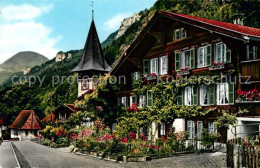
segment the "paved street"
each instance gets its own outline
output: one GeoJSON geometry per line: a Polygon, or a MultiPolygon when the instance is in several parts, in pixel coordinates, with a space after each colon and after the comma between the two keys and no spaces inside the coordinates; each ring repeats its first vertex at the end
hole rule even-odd
{"type": "MultiPolygon", "coordinates": [[[[225,153],[218,152],[214,153],[194,154],[188,154],[186,155],[153,160],[146,162],[138,162],[126,163],[120,164],[102,160],[88,156],[84,156],[73,154],[68,152],[64,149],[56,149],[40,145],[33,142],[27,141],[22,141],[18,142],[14,142],[16,150],[17,156],[22,161],[21,165],[26,165],[23,167],[88,167],[86,168],[99,167],[101,168],[106,167],[150,167],[157,167],[174,167],[178,168],[187,167],[196,167],[200,168],[204,167],[211,168],[217,168],[226,167],[225,161],[226,157],[225,153]]],[[[4,147],[5,146],[11,143],[4,143],[4,147]]],[[[11,157],[10,155],[4,157],[6,158],[11,157]]],[[[11,166],[6,167],[16,167],[16,165],[11,166]]],[[[5,167],[4,165],[1,167],[5,167]]],[[[1,155],[2,158],[2,152],[1,155]]]]}
{"type": "Polygon", "coordinates": [[[5,168],[9,168],[18,167],[14,154],[11,147],[11,142],[5,141],[0,145],[0,167],[3,168],[1,167],[5,168]]]}

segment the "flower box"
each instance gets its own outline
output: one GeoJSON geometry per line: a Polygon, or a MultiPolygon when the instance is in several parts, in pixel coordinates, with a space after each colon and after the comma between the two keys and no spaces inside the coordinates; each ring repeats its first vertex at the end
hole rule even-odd
{"type": "Polygon", "coordinates": [[[255,89],[248,91],[244,91],[238,90],[238,97],[236,101],[236,103],[259,103],[260,101],[260,92],[256,89],[255,89]]]}
{"type": "Polygon", "coordinates": [[[209,67],[209,70],[215,70],[224,69],[224,64],[222,63],[214,63],[214,61],[211,67],[209,67]]]}
{"type": "Polygon", "coordinates": [[[190,73],[189,69],[188,71],[184,70],[186,71],[177,71],[177,75],[181,76],[182,75],[186,75],[190,74],[190,73]]]}
{"type": "Polygon", "coordinates": [[[143,75],[146,80],[153,80],[157,79],[157,75],[155,73],[151,73],[149,74],[145,74],[143,75]]]}
{"type": "Polygon", "coordinates": [[[249,103],[260,103],[260,101],[254,101],[240,100],[236,100],[236,103],[241,104],[246,103],[244,104],[249,103]]]}
{"type": "Polygon", "coordinates": [[[190,74],[190,68],[188,67],[184,68],[181,68],[178,72],[177,70],[177,75],[181,76],[182,75],[186,75],[190,74]]]}

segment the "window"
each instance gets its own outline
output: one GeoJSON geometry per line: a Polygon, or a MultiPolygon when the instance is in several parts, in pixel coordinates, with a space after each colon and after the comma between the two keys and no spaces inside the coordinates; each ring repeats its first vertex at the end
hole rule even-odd
{"type": "Polygon", "coordinates": [[[201,106],[205,106],[209,105],[209,86],[205,85],[205,86],[200,87],[200,104],[201,106]]]}
{"type": "Polygon", "coordinates": [[[185,87],[185,105],[192,106],[193,104],[193,88],[191,87],[185,87]]]}
{"type": "Polygon", "coordinates": [[[179,29],[176,29],[175,31],[175,35],[174,33],[175,38],[174,39],[176,40],[184,38],[187,36],[186,30],[183,28],[179,29]]]}
{"type": "Polygon", "coordinates": [[[222,83],[221,83],[217,85],[217,105],[229,105],[227,104],[233,105],[234,103],[234,84],[222,83]]]}
{"type": "Polygon", "coordinates": [[[197,135],[198,139],[201,139],[201,137],[203,126],[203,122],[201,121],[197,121],[197,135]]]}
{"type": "Polygon", "coordinates": [[[217,101],[218,105],[227,105],[229,103],[228,98],[228,84],[226,83],[220,83],[222,84],[218,84],[217,89],[217,101]]]}
{"type": "Polygon", "coordinates": [[[144,59],[143,62],[143,73],[145,74],[149,74],[150,72],[150,60],[148,59],[144,59]]]}
{"type": "Polygon", "coordinates": [[[160,136],[164,136],[166,133],[166,126],[164,122],[162,122],[160,126],[160,136]]]}
{"type": "Polygon", "coordinates": [[[82,80],[82,90],[88,90],[89,88],[89,81],[87,80],[82,80]]]}
{"type": "Polygon", "coordinates": [[[253,60],[257,59],[257,47],[249,45],[247,45],[247,60],[253,60]]]}
{"type": "Polygon", "coordinates": [[[160,75],[168,74],[168,56],[162,56],[164,57],[160,57],[159,61],[160,59],[160,75]]]}
{"type": "Polygon", "coordinates": [[[198,64],[198,68],[209,66],[211,65],[211,45],[206,45],[208,46],[199,47],[197,51],[197,52],[198,58],[197,56],[198,64]]]}
{"type": "Polygon", "coordinates": [[[151,73],[156,73],[154,74],[158,75],[158,58],[155,58],[150,60],[151,61],[150,64],[151,73]]]}
{"type": "Polygon", "coordinates": [[[193,139],[195,135],[194,121],[188,121],[187,123],[187,127],[188,135],[189,135],[188,139],[193,139]]]}
{"type": "Polygon", "coordinates": [[[217,128],[216,130],[215,123],[213,122],[208,122],[208,131],[211,133],[217,133],[217,128]]]}
{"type": "Polygon", "coordinates": [[[150,91],[147,91],[147,107],[152,107],[153,105],[153,95],[152,91],[148,90],[150,91]]]}
{"type": "Polygon", "coordinates": [[[123,107],[127,108],[127,97],[119,97],[118,100],[118,105],[121,106],[125,106],[123,107]]]}
{"type": "Polygon", "coordinates": [[[131,79],[132,83],[133,83],[141,79],[141,73],[139,72],[135,72],[131,73],[131,79]]]}
{"type": "Polygon", "coordinates": [[[183,105],[183,90],[181,90],[183,89],[179,90],[177,97],[177,105],[179,106],[183,105]]]}
{"type": "Polygon", "coordinates": [[[187,68],[191,69],[195,68],[195,55],[194,48],[192,49],[180,52],[176,52],[175,55],[175,68],[177,72],[178,70],[187,68]]]}
{"type": "Polygon", "coordinates": [[[223,43],[218,43],[216,44],[215,55],[215,63],[227,63],[231,62],[231,50],[223,43]]]}
{"type": "Polygon", "coordinates": [[[131,96],[130,97],[130,106],[131,106],[135,103],[137,103],[137,96],[135,95],[131,96]]]}
{"type": "Polygon", "coordinates": [[[146,96],[144,95],[140,95],[139,98],[139,106],[141,107],[145,107],[146,105],[146,96]]]}

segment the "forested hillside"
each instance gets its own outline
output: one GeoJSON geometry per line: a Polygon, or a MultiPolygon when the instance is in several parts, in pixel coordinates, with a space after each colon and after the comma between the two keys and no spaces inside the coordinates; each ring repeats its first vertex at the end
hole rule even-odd
{"type": "MultiPolygon", "coordinates": [[[[32,68],[30,73],[25,76],[27,77],[32,76],[36,76],[44,81],[41,86],[39,80],[33,85],[29,87],[28,83],[11,85],[11,78],[2,86],[2,90],[0,93],[0,112],[4,116],[5,125],[12,123],[20,111],[24,109],[29,109],[34,110],[41,119],[52,110],[65,103],[70,103],[76,99],[77,95],[77,83],[71,84],[67,81],[69,75],[74,75],[71,71],[78,63],[82,54],[82,50],[74,50],[68,52],[72,54],[72,59],[66,59],[60,62],[57,62],[53,59],[39,66],[32,68]],[[65,76],[64,83],[61,83],[52,88],[52,80],[53,76],[59,76],[57,77],[65,76]]],[[[113,39],[117,33],[112,34],[103,44],[104,55],[110,65],[117,59],[119,58],[123,51],[124,47],[130,45],[147,23],[156,11],[161,10],[176,12],[217,20],[228,22],[232,22],[232,14],[241,13],[245,15],[244,23],[245,25],[259,28],[260,20],[260,2],[256,0],[254,1],[243,1],[221,2],[223,1],[213,2],[210,0],[183,1],[169,0],[158,0],[152,8],[143,10],[138,14],[141,16],[140,20],[131,25],[123,35],[114,41],[113,39]]],[[[21,73],[15,75],[23,76],[21,73]]]]}

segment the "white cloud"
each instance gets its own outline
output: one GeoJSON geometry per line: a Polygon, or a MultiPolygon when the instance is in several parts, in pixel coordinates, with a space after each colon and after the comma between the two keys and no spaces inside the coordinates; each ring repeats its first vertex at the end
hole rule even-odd
{"type": "Polygon", "coordinates": [[[118,14],[114,16],[103,24],[105,29],[108,30],[114,30],[118,29],[120,25],[122,20],[125,18],[129,17],[131,15],[128,13],[120,13],[122,14],[118,14]]]}
{"type": "Polygon", "coordinates": [[[48,12],[52,9],[53,5],[50,5],[38,7],[27,4],[24,4],[19,6],[9,5],[1,9],[2,18],[6,20],[31,20],[38,17],[39,16],[43,13],[47,13],[48,12]]]}
{"type": "Polygon", "coordinates": [[[15,54],[21,51],[34,51],[39,53],[49,58],[53,58],[59,50],[55,46],[62,37],[60,36],[51,37],[51,29],[43,24],[35,21],[34,19],[45,13],[50,11],[53,5],[39,7],[23,4],[25,5],[17,6],[10,5],[4,8],[3,15],[5,22],[1,22],[1,17],[0,20],[0,44],[1,48],[0,53],[0,64],[15,54]],[[7,9],[10,10],[4,14],[7,9]],[[28,12],[29,8],[31,12],[28,12]],[[19,13],[23,11],[25,13],[19,13]]]}

